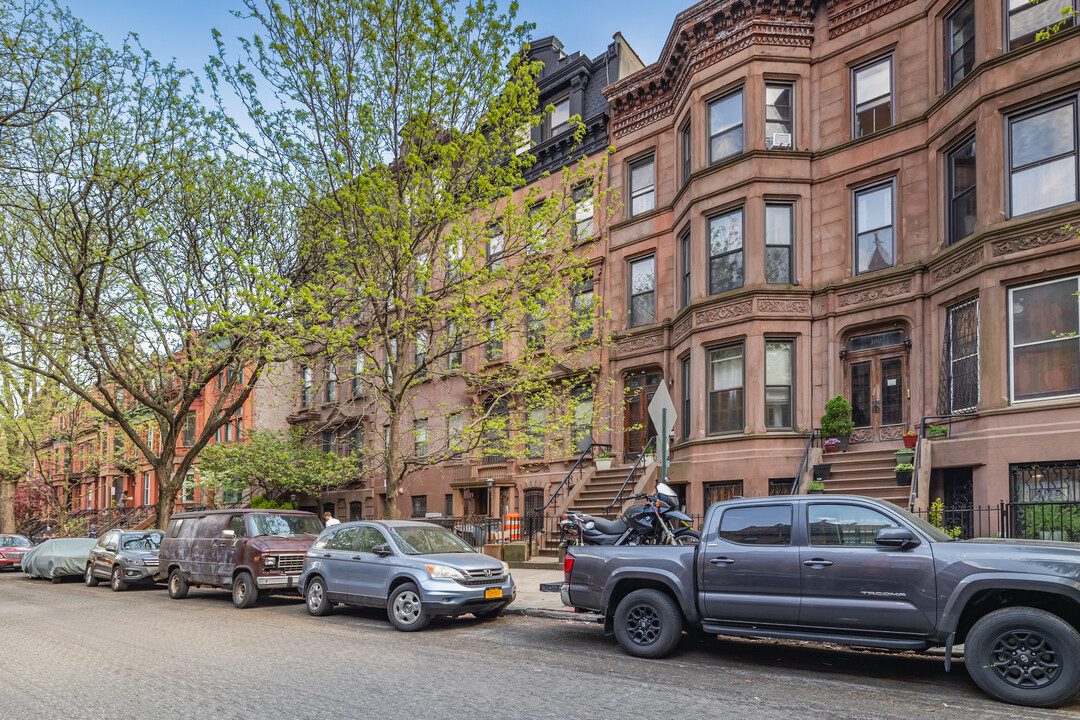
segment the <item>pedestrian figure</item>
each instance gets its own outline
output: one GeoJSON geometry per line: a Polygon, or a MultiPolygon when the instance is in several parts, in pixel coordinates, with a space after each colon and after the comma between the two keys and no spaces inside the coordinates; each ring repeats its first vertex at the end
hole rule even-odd
{"type": "Polygon", "coordinates": [[[326,527],[330,527],[334,525],[340,524],[340,521],[333,517],[332,512],[326,511],[323,515],[326,527]]]}

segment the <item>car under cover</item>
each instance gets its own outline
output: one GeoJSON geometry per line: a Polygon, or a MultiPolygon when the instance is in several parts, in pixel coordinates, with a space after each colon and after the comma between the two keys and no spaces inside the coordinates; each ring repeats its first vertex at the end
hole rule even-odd
{"type": "Polygon", "coordinates": [[[97,538],[58,538],[48,540],[35,547],[23,557],[22,568],[29,577],[50,579],[66,575],[80,576],[84,573],[91,549],[98,543],[97,538]]]}

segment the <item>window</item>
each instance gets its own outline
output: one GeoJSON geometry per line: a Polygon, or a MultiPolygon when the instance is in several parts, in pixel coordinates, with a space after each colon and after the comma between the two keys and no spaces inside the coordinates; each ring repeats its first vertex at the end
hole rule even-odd
{"type": "Polygon", "coordinates": [[[412,517],[425,517],[427,513],[427,495],[421,495],[419,496],[415,495],[411,497],[412,503],[412,517]]]}
{"type": "Polygon", "coordinates": [[[791,489],[794,482],[795,478],[771,478],[768,480],[769,496],[786,496],[791,494],[791,489]]]}
{"type": "Polygon", "coordinates": [[[427,330],[418,330],[414,340],[414,366],[418,368],[417,377],[422,379],[426,374],[426,357],[429,347],[429,336],[427,330]]]}
{"type": "Polygon", "coordinates": [[[739,90],[709,104],[710,165],[727,158],[743,152],[743,92],[739,90]]]}
{"type": "Polygon", "coordinates": [[[236,415],[233,420],[234,432],[233,440],[237,442],[241,442],[243,435],[243,419],[242,415],[236,415]]]}
{"type": "Polygon", "coordinates": [[[790,284],[794,283],[793,272],[793,264],[794,206],[789,203],[767,203],[765,207],[765,279],[768,284],[790,284]]]}
{"type": "Polygon", "coordinates": [[[355,396],[361,394],[363,387],[363,377],[365,366],[365,357],[362,352],[358,352],[354,358],[354,374],[352,380],[352,394],[355,396]]]}
{"type": "Polygon", "coordinates": [[[356,527],[344,528],[335,533],[329,544],[327,549],[334,550],[351,551],[360,528],[356,527]]]}
{"type": "MultiPolygon", "coordinates": [[[[191,447],[195,444],[196,436],[196,411],[188,411],[185,418],[182,434],[182,444],[187,447],[191,447]]],[[[103,452],[105,451],[104,442],[103,444],[103,452]]]]}
{"type": "Polygon", "coordinates": [[[1017,401],[1075,395],[1080,394],[1080,294],[1080,275],[1009,290],[1011,371],[1010,383],[1012,400],[1017,401]]]}
{"type": "Polygon", "coordinates": [[[814,546],[874,546],[874,536],[879,529],[898,527],[897,524],[884,515],[872,509],[851,505],[810,504],[808,508],[808,524],[810,544],[814,546]]]}
{"type": "Polygon", "coordinates": [[[1013,217],[1077,201],[1077,105],[1075,97],[1063,103],[1009,118],[1010,216],[1013,217]]]}
{"type": "Polygon", "coordinates": [[[966,0],[955,9],[946,20],[945,27],[946,71],[945,88],[946,92],[957,84],[973,70],[975,60],[975,19],[974,0],[966,0]]]}
{"type": "Polygon", "coordinates": [[[591,277],[575,287],[572,301],[575,327],[575,335],[578,340],[583,340],[591,337],[593,333],[594,307],[593,284],[591,277]]]}
{"type": "Polygon", "coordinates": [[[546,246],[547,232],[547,222],[543,214],[544,203],[542,201],[532,204],[529,208],[528,213],[530,221],[529,235],[526,239],[524,250],[526,256],[530,257],[535,255],[537,251],[546,246]]]}
{"type": "Polygon", "coordinates": [[[452,238],[447,238],[446,257],[446,273],[445,282],[448,286],[460,279],[460,268],[463,257],[463,244],[460,239],[452,238]]]}
{"type": "Polygon", "coordinates": [[[691,427],[691,397],[690,393],[691,375],[691,357],[688,355],[681,360],[681,374],[682,414],[681,433],[682,439],[686,440],[690,437],[691,427]]]}
{"type": "Polygon", "coordinates": [[[893,206],[894,183],[890,181],[884,184],[865,189],[855,191],[855,228],[856,232],[855,249],[856,260],[855,267],[855,274],[870,272],[892,267],[896,264],[895,245],[893,230],[894,217],[893,206]]]}
{"type": "Polygon", "coordinates": [[[947,308],[945,344],[945,383],[943,389],[947,394],[947,400],[938,411],[945,413],[957,413],[974,411],[979,401],[979,340],[978,333],[979,311],[977,297],[947,308]]]}
{"type": "Polygon", "coordinates": [[[142,505],[151,505],[151,486],[152,474],[149,472],[143,472],[143,492],[142,505]]]}
{"type": "Polygon", "coordinates": [[[333,430],[323,430],[320,435],[320,448],[323,452],[328,453],[333,452],[335,435],[333,430]]]}
{"type": "Polygon", "coordinates": [[[685,307],[689,302],[691,291],[690,287],[691,277],[691,233],[689,227],[680,238],[680,253],[681,275],[680,298],[680,307],[685,307]]]}
{"type": "Polygon", "coordinates": [[[650,156],[629,164],[630,188],[630,213],[631,217],[650,211],[655,207],[655,168],[654,157],[650,156]]]}
{"type": "Polygon", "coordinates": [[[544,348],[546,341],[545,325],[546,319],[546,315],[545,310],[542,304],[537,303],[535,307],[529,309],[526,316],[526,349],[534,353],[544,348]]]}
{"type": "Polygon", "coordinates": [[[325,403],[331,403],[336,400],[337,382],[337,375],[336,366],[332,363],[327,363],[325,374],[325,403]]]}
{"type": "Polygon", "coordinates": [[[1075,18],[1063,16],[1062,11],[1075,7],[1076,3],[1071,0],[1042,0],[1036,4],[1026,0],[1007,0],[1008,24],[1008,51],[1034,43],[1039,32],[1064,20],[1063,29],[1070,27],[1075,23],[1075,18]]]}
{"type": "Polygon", "coordinates": [[[528,416],[527,441],[527,457],[530,459],[542,459],[545,454],[545,444],[546,410],[539,408],[529,410],[528,416]]]}
{"type": "Polygon", "coordinates": [[[357,458],[357,469],[362,470],[362,465],[364,446],[364,431],[362,426],[358,426],[351,431],[349,439],[351,454],[357,458]]]}
{"type": "Polygon", "coordinates": [[[593,226],[595,207],[592,185],[586,184],[573,189],[573,198],[575,206],[575,237],[580,240],[591,238],[593,234],[593,226]]]}
{"type": "Polygon", "coordinates": [[[244,383],[244,378],[243,369],[236,365],[229,365],[226,370],[226,384],[231,387],[242,386],[244,383]]]}
{"type": "Polygon", "coordinates": [[[737,507],[725,511],[721,520],[719,535],[721,540],[738,544],[761,545],[790,545],[791,539],[792,509],[790,505],[737,507]]]}
{"type": "Polygon", "coordinates": [[[426,419],[424,420],[418,420],[414,421],[414,453],[417,458],[426,458],[428,454],[428,423],[426,419]]]}
{"type": "Polygon", "coordinates": [[[514,137],[515,146],[515,155],[519,156],[528,152],[531,148],[531,127],[529,123],[525,123],[518,130],[514,137]]]}
{"type": "Polygon", "coordinates": [[[444,494],[445,512],[445,517],[453,517],[453,494],[444,494]]]}
{"type": "Polygon", "coordinates": [[[489,268],[493,270],[501,267],[504,250],[504,237],[501,229],[497,226],[492,226],[489,230],[489,237],[487,245],[486,257],[489,268]]]}
{"type": "Polygon", "coordinates": [[[682,128],[680,132],[681,150],[681,162],[682,182],[686,184],[691,174],[691,126],[688,121],[682,128]]]}
{"type": "Polygon", "coordinates": [[[709,350],[710,381],[709,394],[709,433],[743,432],[744,427],[744,345],[739,343],[709,350]]]}
{"type": "Polygon", "coordinates": [[[463,436],[463,414],[460,412],[447,416],[447,442],[448,448],[452,453],[452,458],[456,460],[460,460],[462,456],[463,436]]]}
{"type": "Polygon", "coordinates": [[[787,430],[793,428],[793,395],[792,391],[793,379],[793,340],[765,340],[765,374],[766,378],[765,397],[765,428],[775,430],[782,429],[787,430]]]}
{"type": "Polygon", "coordinates": [[[550,137],[567,130],[570,117],[570,97],[566,97],[552,104],[554,108],[550,116],[550,137]]]}
{"type": "Polygon", "coordinates": [[[855,99],[853,134],[854,138],[860,138],[891,126],[893,122],[892,111],[892,57],[888,56],[853,70],[853,95],[855,99]]]}
{"type": "Polygon", "coordinates": [[[503,351],[503,344],[498,324],[496,320],[492,319],[487,319],[486,324],[487,340],[485,348],[485,357],[488,362],[494,362],[502,359],[503,351]]]}
{"type": "Polygon", "coordinates": [[[765,114],[766,118],[765,131],[766,148],[794,148],[793,117],[793,86],[789,84],[767,83],[765,87],[765,97],[766,101],[765,114]]]}
{"type": "Polygon", "coordinates": [[[743,208],[739,209],[708,219],[709,235],[709,293],[714,294],[743,287],[743,208]]]}
{"type": "Polygon", "coordinates": [[[650,256],[629,261],[630,328],[655,323],[655,256],[650,256]]]}
{"type": "Polygon", "coordinates": [[[729,481],[709,483],[704,483],[705,507],[707,508],[716,502],[720,502],[743,496],[743,484],[742,480],[729,481]]]}
{"type": "Polygon", "coordinates": [[[193,503],[195,500],[195,485],[193,472],[189,472],[186,476],[182,488],[182,501],[186,503],[193,503]]]}
{"type": "Polygon", "coordinates": [[[310,367],[305,365],[301,369],[302,382],[301,395],[301,407],[308,407],[311,403],[311,391],[312,375],[310,367]]]}
{"type": "Polygon", "coordinates": [[[572,429],[572,438],[576,455],[587,450],[593,442],[592,428],[593,416],[594,388],[590,385],[576,387],[572,394],[574,408],[574,423],[572,429]]]}
{"type": "Polygon", "coordinates": [[[949,203],[948,208],[948,245],[953,244],[973,233],[976,219],[976,166],[975,139],[972,135],[948,154],[947,161],[949,203]]]}
{"type": "Polygon", "coordinates": [[[457,369],[461,367],[462,363],[462,354],[463,350],[462,339],[453,323],[448,323],[447,327],[447,331],[452,343],[448,356],[448,367],[451,369],[457,369]]]}

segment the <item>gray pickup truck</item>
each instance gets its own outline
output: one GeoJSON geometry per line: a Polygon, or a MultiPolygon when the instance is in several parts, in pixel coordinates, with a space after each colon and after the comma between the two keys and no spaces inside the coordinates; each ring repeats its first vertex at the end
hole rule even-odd
{"type": "Polygon", "coordinates": [[[807,640],[877,648],[916,650],[944,646],[948,671],[954,644],[965,644],[965,664],[975,683],[988,694],[1006,702],[1042,707],[1066,705],[1080,690],[1080,544],[992,539],[957,541],[919,518],[891,504],[862,497],[813,495],[740,499],[714,504],[705,515],[699,546],[572,546],[567,550],[562,600],[577,610],[602,614],[605,628],[632,655],[655,658],[673,651],[685,627],[716,635],[807,640]]]}

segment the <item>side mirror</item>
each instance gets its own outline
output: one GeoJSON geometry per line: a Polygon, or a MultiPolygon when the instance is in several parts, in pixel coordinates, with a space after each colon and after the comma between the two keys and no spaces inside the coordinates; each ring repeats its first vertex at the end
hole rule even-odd
{"type": "Polygon", "coordinates": [[[229,539],[235,539],[236,535],[235,531],[230,529],[222,530],[222,538],[229,539]]]}
{"type": "Polygon", "coordinates": [[[385,557],[393,554],[393,553],[389,546],[384,544],[373,546],[372,551],[373,553],[381,557],[385,557]]]}
{"type": "Polygon", "coordinates": [[[874,538],[875,544],[886,547],[895,547],[904,550],[916,547],[920,544],[920,541],[909,529],[901,527],[893,527],[891,528],[883,528],[877,531],[874,538]]]}

